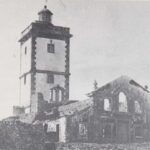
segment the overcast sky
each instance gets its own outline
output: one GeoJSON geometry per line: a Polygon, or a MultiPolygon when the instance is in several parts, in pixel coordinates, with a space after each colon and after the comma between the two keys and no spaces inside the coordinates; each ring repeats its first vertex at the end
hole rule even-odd
{"type": "MultiPolygon", "coordinates": [[[[150,16],[150,1],[122,1],[104,0],[106,1],[98,0],[49,0],[47,6],[53,13],[53,21],[54,25],[66,26],[71,28],[71,32],[74,36],[71,40],[71,66],[70,99],[77,99],[81,100],[86,98],[85,94],[93,90],[93,84],[94,80],[97,80],[99,86],[100,86],[122,75],[126,75],[132,78],[142,85],[147,85],[150,87],[150,16]]],[[[12,106],[18,104],[19,100],[19,79],[18,81],[19,73],[19,45],[18,40],[20,37],[20,32],[32,22],[38,19],[37,12],[43,8],[44,0],[0,0],[0,92],[0,118],[2,118],[12,114],[12,106]]]]}

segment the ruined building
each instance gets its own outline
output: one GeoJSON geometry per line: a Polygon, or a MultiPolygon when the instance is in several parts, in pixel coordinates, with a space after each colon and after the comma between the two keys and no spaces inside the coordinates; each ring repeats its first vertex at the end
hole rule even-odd
{"type": "Polygon", "coordinates": [[[69,101],[69,95],[70,57],[70,39],[72,36],[70,33],[69,28],[52,25],[52,13],[45,5],[44,9],[39,12],[39,20],[30,24],[22,33],[22,35],[19,41],[21,46],[20,53],[21,60],[20,71],[20,96],[21,106],[14,106],[14,115],[20,117],[20,121],[22,122],[41,125],[43,131],[46,135],[47,141],[52,142],[66,142],[111,143],[124,143],[149,140],[150,138],[150,107],[149,103],[150,97],[150,92],[133,80],[125,76],[122,76],[115,80],[99,88],[96,85],[96,90],[88,94],[89,97],[84,101],[69,101]]]}

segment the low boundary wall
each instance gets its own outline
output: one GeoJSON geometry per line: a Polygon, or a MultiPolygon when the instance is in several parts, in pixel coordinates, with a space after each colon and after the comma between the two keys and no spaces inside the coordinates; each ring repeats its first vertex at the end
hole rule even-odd
{"type": "Polygon", "coordinates": [[[123,144],[101,144],[85,143],[57,143],[56,146],[56,150],[150,150],[150,143],[139,143],[123,144]]]}

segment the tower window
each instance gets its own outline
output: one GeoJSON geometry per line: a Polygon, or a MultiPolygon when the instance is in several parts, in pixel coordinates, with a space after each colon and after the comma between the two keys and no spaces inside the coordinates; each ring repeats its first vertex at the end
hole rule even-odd
{"type": "Polygon", "coordinates": [[[57,86],[52,88],[51,91],[51,93],[50,96],[51,94],[50,101],[60,102],[64,100],[64,88],[63,88],[58,85],[57,86]]]}
{"type": "Polygon", "coordinates": [[[54,83],[54,75],[52,74],[48,74],[47,77],[47,83],[54,83]]]}
{"type": "Polygon", "coordinates": [[[47,49],[48,53],[54,53],[55,51],[54,47],[55,49],[54,44],[50,43],[51,44],[47,44],[47,49]]]}
{"type": "Polygon", "coordinates": [[[25,47],[25,56],[27,53],[27,47],[25,47]]]}

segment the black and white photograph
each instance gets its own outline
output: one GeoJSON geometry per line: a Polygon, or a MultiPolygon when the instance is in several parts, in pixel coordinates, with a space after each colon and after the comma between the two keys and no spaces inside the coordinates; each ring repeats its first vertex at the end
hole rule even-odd
{"type": "Polygon", "coordinates": [[[150,0],[23,0],[0,0],[0,150],[150,150],[150,0]]]}

